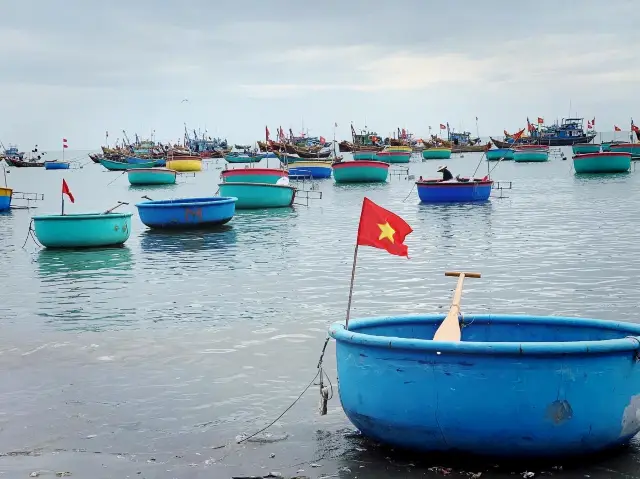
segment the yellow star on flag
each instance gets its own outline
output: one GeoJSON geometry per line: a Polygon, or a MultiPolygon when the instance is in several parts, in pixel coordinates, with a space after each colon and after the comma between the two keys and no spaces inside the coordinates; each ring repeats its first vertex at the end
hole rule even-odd
{"type": "Polygon", "coordinates": [[[390,243],[395,243],[394,238],[395,231],[390,225],[387,221],[385,224],[377,224],[381,231],[378,239],[381,240],[385,238],[389,239],[390,243]]]}

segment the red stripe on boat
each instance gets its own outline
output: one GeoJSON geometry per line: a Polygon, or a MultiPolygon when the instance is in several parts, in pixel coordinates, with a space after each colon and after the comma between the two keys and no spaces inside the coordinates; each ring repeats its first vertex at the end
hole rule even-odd
{"type": "Polygon", "coordinates": [[[221,172],[221,176],[244,176],[249,174],[254,175],[275,176],[277,175],[282,177],[289,176],[287,172],[283,170],[279,170],[264,168],[236,168],[234,169],[224,170],[221,172]]]}

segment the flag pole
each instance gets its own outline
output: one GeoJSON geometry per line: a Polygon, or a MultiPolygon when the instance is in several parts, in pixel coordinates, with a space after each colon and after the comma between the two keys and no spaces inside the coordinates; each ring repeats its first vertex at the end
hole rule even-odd
{"type": "Polygon", "coordinates": [[[355,275],[356,266],[358,249],[358,244],[356,241],[356,245],[354,251],[354,255],[351,275],[350,286],[349,292],[347,310],[346,315],[346,330],[348,327],[350,316],[350,312],[352,301],[353,290],[355,275]]]}
{"type": "Polygon", "coordinates": [[[64,191],[61,195],[61,215],[64,215],[64,191]]]}

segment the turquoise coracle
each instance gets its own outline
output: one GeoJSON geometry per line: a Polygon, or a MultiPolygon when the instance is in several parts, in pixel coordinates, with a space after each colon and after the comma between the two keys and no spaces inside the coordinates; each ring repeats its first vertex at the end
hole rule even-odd
{"type": "Polygon", "coordinates": [[[43,246],[51,248],[77,248],[115,246],[123,244],[129,237],[131,229],[131,219],[132,213],[90,213],[86,214],[48,215],[33,216],[35,233],[38,240],[43,246]]]}

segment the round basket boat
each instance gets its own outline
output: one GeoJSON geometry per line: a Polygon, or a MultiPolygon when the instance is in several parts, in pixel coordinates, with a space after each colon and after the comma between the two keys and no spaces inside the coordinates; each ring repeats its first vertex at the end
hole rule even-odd
{"type": "Polygon", "coordinates": [[[640,431],[640,325],[610,321],[572,318],[490,315],[465,316],[461,342],[443,342],[430,340],[446,315],[429,315],[359,319],[350,322],[348,331],[342,323],[333,323],[329,334],[335,339],[340,399],[345,412],[353,424],[366,436],[393,446],[430,452],[451,452],[500,457],[553,457],[586,454],[623,445],[640,431]]]}
{"type": "Polygon", "coordinates": [[[238,199],[234,197],[206,197],[204,198],[184,198],[141,202],[136,204],[142,223],[151,228],[176,229],[185,229],[215,226],[224,224],[231,220],[235,214],[236,203],[238,199]]]}
{"type": "Polygon", "coordinates": [[[50,248],[85,248],[123,245],[130,236],[132,213],[84,213],[82,214],[48,215],[40,215],[32,217],[36,237],[43,246],[50,248]]]}

